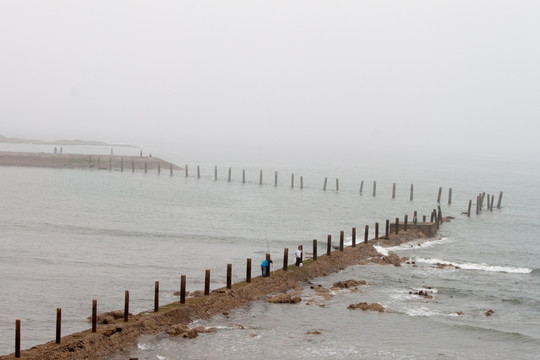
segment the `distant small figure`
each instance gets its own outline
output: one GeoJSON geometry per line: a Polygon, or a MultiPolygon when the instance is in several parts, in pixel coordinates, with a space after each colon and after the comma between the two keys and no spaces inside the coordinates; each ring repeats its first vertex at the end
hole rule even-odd
{"type": "Polygon", "coordinates": [[[294,264],[298,267],[300,267],[302,266],[303,254],[303,248],[301,244],[295,252],[296,260],[296,264],[294,264]]]}
{"type": "Polygon", "coordinates": [[[264,277],[268,276],[269,272],[269,267],[271,262],[272,264],[272,260],[269,260],[265,259],[261,264],[262,277],[264,277]]]}
{"type": "Polygon", "coordinates": [[[54,147],[54,153],[56,154],[58,150],[57,151],[57,147],[54,147]]]}

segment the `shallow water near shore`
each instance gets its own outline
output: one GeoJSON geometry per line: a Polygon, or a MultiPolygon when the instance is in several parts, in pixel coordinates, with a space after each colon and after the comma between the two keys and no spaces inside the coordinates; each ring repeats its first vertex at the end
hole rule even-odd
{"type": "MultiPolygon", "coordinates": [[[[79,169],[0,168],[0,197],[2,201],[0,251],[0,354],[14,352],[14,319],[22,319],[22,348],[54,340],[56,308],[62,308],[64,334],[88,329],[92,298],[98,300],[99,312],[123,308],[124,290],[129,290],[133,314],[153,308],[154,281],[160,281],[160,304],[176,301],[180,275],[187,274],[188,290],[203,289],[204,269],[212,270],[212,290],[225,285],[226,264],[233,264],[233,281],[244,280],[245,258],[253,258],[255,275],[258,263],[268,251],[281,264],[283,249],[303,244],[309,254],[312,240],[318,238],[322,250],[329,233],[337,243],[342,229],[350,242],[351,228],[356,226],[358,239],[363,239],[364,225],[370,225],[370,238],[376,221],[384,232],[384,221],[418,211],[420,217],[437,207],[438,186],[444,187],[441,205],[444,216],[455,216],[454,220],[441,226],[438,240],[389,249],[416,262],[399,267],[375,265],[355,266],[312,282],[327,287],[340,280],[363,279],[369,283],[357,292],[338,291],[329,299],[316,299],[306,306],[313,294],[309,284],[304,284],[303,302],[293,305],[269,304],[261,301],[196,324],[218,328],[214,333],[203,334],[192,340],[170,338],[165,335],[141,338],[130,355],[142,359],[227,358],[280,357],[285,354],[300,358],[486,359],[501,358],[534,359],[540,347],[540,281],[539,259],[540,177],[537,170],[513,163],[512,171],[483,168],[421,171],[385,168],[379,164],[363,169],[301,169],[265,167],[263,185],[259,185],[259,168],[234,166],[231,183],[226,179],[227,164],[220,167],[219,179],[214,179],[214,164],[201,164],[202,178],[194,177],[196,164],[190,165],[190,176],[79,169]],[[495,195],[504,190],[501,208],[465,216],[469,199],[484,191],[495,195]],[[380,302],[388,311],[380,314],[347,309],[349,303],[380,302]],[[408,293],[422,289],[431,292],[432,300],[408,293]],[[453,204],[447,205],[448,187],[453,188],[453,204]],[[274,171],[280,171],[279,185],[274,187],[274,171]],[[377,196],[372,196],[372,181],[377,179],[377,196]],[[409,186],[414,183],[414,201],[409,200],[409,186]],[[327,192],[321,190],[324,178],[329,177],[327,192]],[[396,199],[391,199],[393,182],[397,183],[396,199]],[[335,192],[335,178],[340,177],[340,192],[335,192]],[[246,184],[241,181],[242,167],[246,169],[246,184]],[[359,194],[360,180],[365,180],[363,194],[359,194]],[[435,263],[454,264],[438,269],[435,263]],[[291,175],[294,171],[296,181],[291,189],[291,175]],[[304,188],[299,188],[299,176],[303,176],[304,188]],[[489,309],[495,314],[485,317],[489,309]]],[[[112,358],[125,359],[127,354],[112,358]]]]}

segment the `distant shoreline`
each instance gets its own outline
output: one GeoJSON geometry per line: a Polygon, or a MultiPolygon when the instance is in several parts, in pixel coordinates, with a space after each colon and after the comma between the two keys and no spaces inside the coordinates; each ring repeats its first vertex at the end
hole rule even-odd
{"type": "Polygon", "coordinates": [[[107,170],[133,171],[136,170],[152,170],[157,169],[165,171],[170,169],[177,170],[182,170],[182,168],[172,163],[156,157],[146,156],[100,155],[82,154],[22,152],[12,152],[0,151],[0,166],[27,167],[64,168],[85,168],[107,170]]]}
{"type": "Polygon", "coordinates": [[[125,147],[129,147],[136,148],[138,147],[133,145],[127,144],[110,144],[100,141],[89,141],[76,139],[74,140],[68,140],[64,139],[53,141],[47,141],[31,139],[14,138],[10,138],[6,137],[0,135],[0,143],[19,144],[43,145],[64,146],[104,146],[125,147]]]}

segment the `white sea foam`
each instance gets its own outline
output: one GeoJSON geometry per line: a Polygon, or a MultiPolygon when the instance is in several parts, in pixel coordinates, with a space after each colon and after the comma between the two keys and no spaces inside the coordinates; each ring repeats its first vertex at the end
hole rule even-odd
{"type": "Polygon", "coordinates": [[[432,311],[426,307],[420,307],[418,308],[414,308],[406,309],[406,314],[410,316],[423,316],[427,317],[435,315],[439,315],[438,314],[437,312],[432,311]]]}
{"type": "Polygon", "coordinates": [[[137,346],[139,350],[151,350],[151,347],[144,343],[138,343],[137,346]]]}
{"type": "Polygon", "coordinates": [[[484,263],[480,264],[472,263],[457,263],[446,261],[439,259],[433,259],[415,258],[415,261],[424,263],[433,264],[437,264],[450,265],[458,267],[462,269],[471,270],[476,270],[494,272],[500,272],[511,273],[524,274],[531,273],[533,269],[525,268],[520,268],[504,266],[493,265],[489,265],[484,263]]]}
{"type": "Polygon", "coordinates": [[[422,242],[423,241],[416,240],[404,243],[397,246],[389,247],[384,247],[377,245],[373,246],[378,252],[384,256],[388,256],[391,251],[398,251],[413,250],[428,248],[438,245],[449,240],[445,236],[440,239],[434,240],[422,242]]]}

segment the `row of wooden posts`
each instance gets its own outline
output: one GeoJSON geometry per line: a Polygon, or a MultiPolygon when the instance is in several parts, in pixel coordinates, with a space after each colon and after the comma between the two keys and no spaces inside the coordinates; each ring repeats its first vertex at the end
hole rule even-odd
{"type": "MultiPolygon", "coordinates": [[[[482,192],[477,195],[476,200],[476,214],[478,215],[482,210],[483,212],[484,202],[486,199],[486,193],[482,192]]],[[[490,211],[493,211],[495,195],[491,195],[487,194],[486,209],[490,211]]],[[[501,207],[502,198],[504,193],[501,191],[498,196],[497,209],[501,207]]],[[[467,215],[470,217],[472,205],[472,200],[469,200],[467,215]]]]}
{"type": "MultiPolygon", "coordinates": [[[[125,167],[124,160],[124,158],[120,158],[120,171],[123,172],[125,167]]],[[[108,166],[108,170],[112,172],[112,156],[109,157],[108,166]]],[[[161,172],[161,163],[157,161],[157,171],[159,175],[161,172]]],[[[98,156],[97,161],[97,168],[100,169],[101,164],[101,160],[100,156],[98,156]]],[[[135,162],[133,159],[131,162],[131,171],[134,172],[135,170],[135,162]]],[[[173,164],[169,162],[169,167],[171,177],[173,174],[173,164]]],[[[148,171],[148,165],[146,161],[144,163],[144,172],[147,173],[148,171]]],[[[90,155],[89,160],[88,167],[91,167],[92,159],[90,155]]]]}
{"type": "MultiPolygon", "coordinates": [[[[21,332],[21,320],[17,319],[15,323],[15,358],[20,358],[21,346],[20,348],[21,332]]],[[[61,344],[61,325],[62,309],[57,307],[56,318],[56,344],[61,344]]],[[[92,303],[91,332],[97,332],[97,299],[93,299],[92,303]]],[[[186,275],[181,275],[180,280],[180,304],[185,304],[186,298],[186,275]]],[[[123,321],[128,323],[129,319],[129,291],[125,290],[124,312],[123,321]]],[[[438,211],[434,209],[431,214],[431,222],[437,222],[437,229],[442,222],[442,213],[439,205],[438,211]]],[[[154,312],[159,312],[159,281],[156,280],[154,290],[154,312]]],[[[232,264],[227,264],[226,275],[226,289],[232,289],[232,264]]],[[[204,296],[210,295],[210,269],[205,269],[205,275],[204,296]]],[[[248,258],[246,262],[246,283],[250,283],[252,278],[252,259],[248,258]]],[[[331,257],[332,245],[332,235],[328,235],[326,245],[326,255],[331,257]]],[[[288,248],[284,248],[284,254],[282,271],[288,271],[288,248]]],[[[317,262],[318,256],[318,241],[314,238],[312,260],[317,262]]],[[[345,236],[344,231],[340,231],[339,246],[339,251],[344,251],[344,242],[345,236]]],[[[384,239],[389,239],[390,231],[390,220],[386,218],[384,239]]],[[[368,244],[369,225],[365,225],[363,244],[368,244]]],[[[356,228],[352,227],[352,247],[356,247],[356,228]]],[[[400,219],[396,217],[394,230],[397,235],[400,230],[400,219]]],[[[405,215],[403,221],[403,230],[407,232],[408,220],[408,215],[405,215]]],[[[379,222],[375,223],[375,240],[379,239],[379,222]]],[[[413,219],[413,223],[417,224],[417,211],[414,211],[413,219]]],[[[270,261],[270,254],[266,254],[266,259],[270,261]]],[[[424,214],[422,222],[426,222],[426,217],[424,214]]],[[[271,272],[269,271],[266,276],[270,276],[271,272]]]]}

